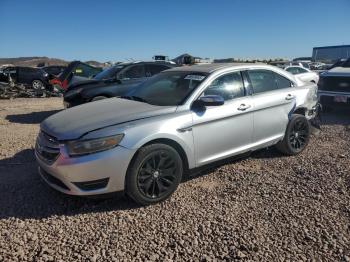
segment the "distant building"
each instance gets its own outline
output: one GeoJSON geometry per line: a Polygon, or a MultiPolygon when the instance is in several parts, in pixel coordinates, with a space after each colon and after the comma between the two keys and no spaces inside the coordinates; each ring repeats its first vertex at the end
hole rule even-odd
{"type": "Polygon", "coordinates": [[[169,61],[169,57],[164,55],[155,55],[154,57],[153,55],[153,60],[158,61],[169,61]]]}
{"type": "Polygon", "coordinates": [[[337,45],[339,46],[334,46],[314,47],[313,50],[312,57],[312,61],[317,62],[321,62],[331,64],[335,63],[337,60],[342,59],[350,58],[350,45],[337,45]]]}

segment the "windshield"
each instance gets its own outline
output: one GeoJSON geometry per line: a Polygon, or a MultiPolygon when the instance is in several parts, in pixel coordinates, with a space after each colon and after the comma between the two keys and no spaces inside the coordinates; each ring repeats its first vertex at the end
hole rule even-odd
{"type": "Polygon", "coordinates": [[[99,80],[104,80],[108,79],[115,78],[117,73],[127,65],[118,65],[120,66],[116,66],[110,67],[97,74],[94,78],[94,79],[99,80]]]}
{"type": "Polygon", "coordinates": [[[147,103],[160,106],[173,106],[182,104],[185,100],[201,82],[205,79],[208,74],[200,72],[162,72],[147,81],[132,92],[130,97],[136,100],[147,102],[147,103]]]}

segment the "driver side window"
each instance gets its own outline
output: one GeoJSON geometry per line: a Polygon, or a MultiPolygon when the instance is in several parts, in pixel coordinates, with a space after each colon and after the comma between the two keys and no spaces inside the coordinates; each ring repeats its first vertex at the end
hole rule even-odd
{"type": "Polygon", "coordinates": [[[241,74],[240,72],[234,72],[221,76],[220,76],[214,80],[213,81],[206,89],[203,93],[202,95],[217,95],[221,96],[225,101],[233,100],[231,99],[242,97],[245,95],[245,92],[241,74]]]}

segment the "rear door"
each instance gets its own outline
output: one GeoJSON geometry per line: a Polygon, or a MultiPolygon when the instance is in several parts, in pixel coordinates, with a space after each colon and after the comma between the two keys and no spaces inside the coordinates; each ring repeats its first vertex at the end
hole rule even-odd
{"type": "Polygon", "coordinates": [[[253,107],[251,97],[247,95],[243,83],[241,73],[238,71],[222,75],[213,80],[201,95],[218,95],[224,98],[225,102],[222,106],[210,106],[205,108],[205,110],[195,111],[192,112],[193,120],[193,133],[197,166],[199,166],[240,153],[247,151],[252,143],[253,125],[253,107]]]}
{"type": "Polygon", "coordinates": [[[289,120],[289,117],[296,105],[295,98],[295,90],[293,82],[281,75],[269,70],[256,69],[245,71],[253,92],[252,98],[255,111],[254,114],[254,126],[253,143],[257,146],[267,144],[272,141],[277,140],[284,136],[285,130],[289,120]]]}

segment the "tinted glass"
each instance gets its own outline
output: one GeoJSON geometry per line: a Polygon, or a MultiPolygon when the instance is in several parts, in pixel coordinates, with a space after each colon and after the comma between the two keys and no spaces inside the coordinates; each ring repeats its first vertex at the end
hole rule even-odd
{"type": "Polygon", "coordinates": [[[44,71],[50,74],[57,75],[64,71],[64,67],[46,67],[42,69],[44,70],[44,71]]]}
{"type": "Polygon", "coordinates": [[[144,66],[142,65],[134,65],[129,68],[123,73],[123,77],[122,78],[132,79],[145,77],[144,68],[144,66]]]}
{"type": "Polygon", "coordinates": [[[346,60],[342,66],[343,67],[349,68],[350,66],[350,59],[347,60],[347,62],[346,60]]]}
{"type": "Polygon", "coordinates": [[[274,90],[284,88],[288,88],[293,86],[293,82],[288,79],[285,77],[274,72],[267,70],[252,70],[247,72],[251,81],[254,92],[255,93],[260,93],[274,90]]]}
{"type": "Polygon", "coordinates": [[[277,86],[279,89],[292,87],[293,85],[293,83],[288,79],[283,76],[280,75],[276,73],[272,73],[275,75],[275,79],[277,86]]]}
{"type": "Polygon", "coordinates": [[[150,74],[152,76],[161,72],[161,71],[165,71],[163,70],[169,69],[169,67],[164,65],[155,65],[157,64],[151,65],[152,64],[148,65],[147,64],[148,71],[150,74]]]}
{"type": "Polygon", "coordinates": [[[303,67],[308,68],[309,68],[309,64],[307,63],[301,63],[303,67]]]}
{"type": "Polygon", "coordinates": [[[244,88],[241,75],[240,72],[235,72],[233,73],[227,74],[219,77],[212,82],[206,89],[203,94],[204,95],[218,95],[224,98],[225,101],[244,96],[245,94],[244,88]]]}
{"type": "Polygon", "coordinates": [[[249,70],[248,73],[249,77],[251,81],[254,93],[260,93],[274,90],[278,89],[275,81],[274,73],[270,71],[266,70],[249,70]]]}
{"type": "Polygon", "coordinates": [[[114,78],[116,77],[118,72],[120,72],[124,67],[125,69],[125,65],[121,66],[121,65],[117,66],[110,67],[97,74],[94,78],[94,79],[98,80],[102,80],[114,78]]]}
{"type": "Polygon", "coordinates": [[[36,73],[34,72],[38,71],[33,68],[25,67],[19,68],[20,70],[20,72],[27,73],[36,73]]]}
{"type": "Polygon", "coordinates": [[[205,78],[208,74],[197,72],[163,72],[158,74],[151,78],[132,92],[129,94],[136,97],[140,100],[140,98],[148,103],[155,105],[164,106],[173,106],[177,105],[182,104],[185,100],[198,86],[205,78]]]}

